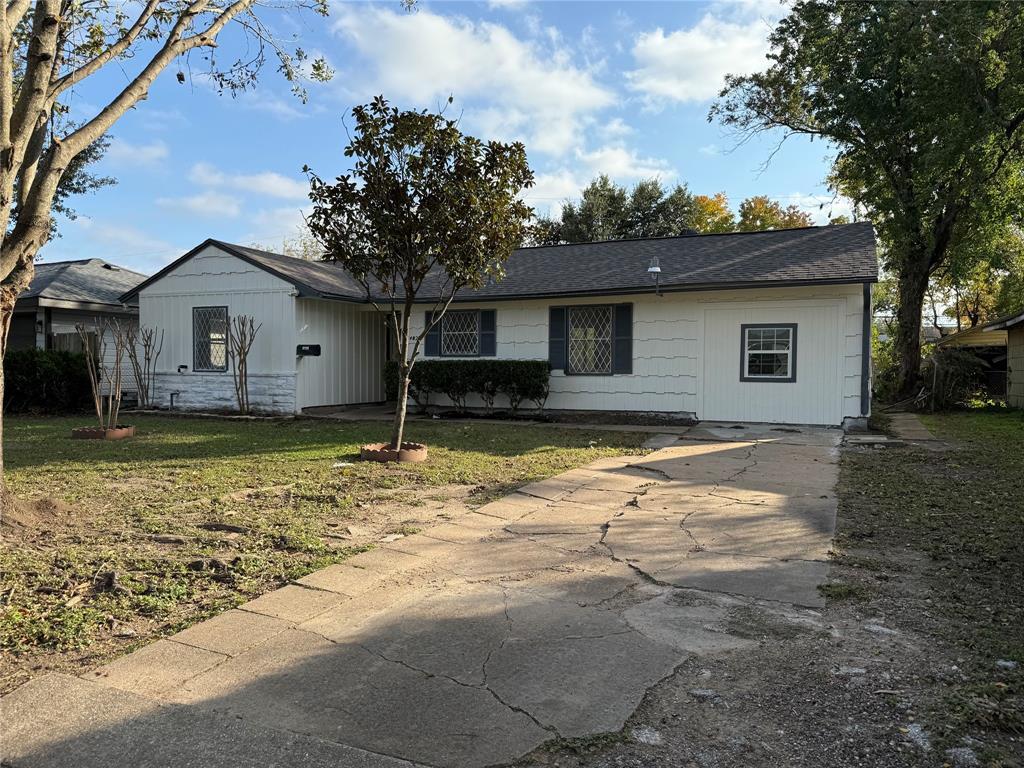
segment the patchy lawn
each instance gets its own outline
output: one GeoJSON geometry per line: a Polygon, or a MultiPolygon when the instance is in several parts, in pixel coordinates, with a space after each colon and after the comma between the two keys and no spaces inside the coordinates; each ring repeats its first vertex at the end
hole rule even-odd
{"type": "Polygon", "coordinates": [[[81,418],[9,418],[4,424],[9,487],[23,501],[19,511],[3,520],[0,573],[0,692],[9,690],[31,676],[51,669],[79,670],[244,601],[391,537],[398,537],[480,505],[518,486],[612,454],[639,453],[645,435],[547,427],[411,422],[407,437],[430,444],[431,458],[421,465],[385,465],[356,462],[358,444],[379,440],[388,428],[384,424],[316,421],[255,422],[139,417],[137,438],[122,442],[72,441],[69,430],[84,423],[81,418]]]}
{"type": "Polygon", "coordinates": [[[919,678],[906,680],[922,723],[939,748],[973,746],[986,765],[1010,765],[1003,757],[1024,755],[1024,489],[1024,413],[994,408],[922,417],[928,429],[954,446],[949,452],[914,449],[850,452],[844,457],[840,512],[838,574],[866,610],[886,615],[896,627],[918,640],[925,661],[919,678]]]}

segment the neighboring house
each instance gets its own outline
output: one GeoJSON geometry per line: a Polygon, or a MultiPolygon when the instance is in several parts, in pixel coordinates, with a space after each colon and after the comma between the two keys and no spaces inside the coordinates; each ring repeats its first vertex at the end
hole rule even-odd
{"type": "MultiPolygon", "coordinates": [[[[838,425],[870,414],[870,287],[877,279],[876,239],[869,223],[762,232],[672,237],[517,249],[505,264],[506,278],[477,290],[461,292],[424,347],[427,356],[550,360],[553,371],[547,409],[654,413],[711,420],[838,425]],[[660,265],[660,283],[648,269],[660,265]]],[[[358,283],[341,268],[208,240],[120,298],[139,302],[141,324],[164,329],[167,339],[157,375],[155,402],[192,409],[233,406],[234,394],[226,344],[231,315],[251,314],[262,326],[249,360],[251,402],[262,410],[293,413],[308,407],[383,401],[382,367],[389,347],[383,318],[372,309],[358,283]]],[[[423,328],[442,276],[424,289],[413,318],[415,329],[423,328]]]]}
{"type": "Polygon", "coordinates": [[[1008,405],[1017,408],[1024,408],[1024,307],[1017,312],[989,323],[984,326],[987,332],[993,333],[1004,332],[1006,336],[1006,400],[1008,405]]]}
{"type": "MultiPolygon", "coordinates": [[[[119,297],[145,280],[147,276],[98,259],[36,263],[34,277],[27,290],[17,299],[8,338],[8,349],[36,348],[81,352],[83,345],[75,324],[91,326],[98,320],[117,318],[121,323],[136,324],[138,316],[137,302],[123,303],[119,297]]],[[[135,391],[135,384],[126,361],[122,367],[125,391],[135,391]]],[[[113,346],[107,342],[105,351],[107,359],[113,357],[113,346]]]]}
{"type": "Polygon", "coordinates": [[[985,389],[990,397],[999,398],[1006,396],[1008,381],[1007,330],[1002,327],[993,327],[996,323],[982,324],[945,336],[935,344],[937,348],[956,348],[968,350],[983,363],[985,375],[985,389]]]}

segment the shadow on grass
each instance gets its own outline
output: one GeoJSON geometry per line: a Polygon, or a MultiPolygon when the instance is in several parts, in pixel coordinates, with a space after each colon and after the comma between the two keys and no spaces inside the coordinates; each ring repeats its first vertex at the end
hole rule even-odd
{"type": "MultiPolygon", "coordinates": [[[[204,419],[144,417],[130,420],[137,426],[137,437],[121,442],[71,440],[70,429],[90,423],[87,416],[77,417],[13,417],[4,421],[5,465],[11,470],[62,463],[110,463],[218,459],[280,455],[284,460],[295,458],[349,460],[357,458],[359,445],[388,439],[388,424],[311,421],[241,422],[204,419]]],[[[407,427],[407,437],[434,448],[465,454],[477,453],[497,457],[509,457],[539,451],[589,447],[593,445],[631,449],[642,443],[642,436],[624,433],[595,433],[507,424],[413,423],[407,427]]]]}

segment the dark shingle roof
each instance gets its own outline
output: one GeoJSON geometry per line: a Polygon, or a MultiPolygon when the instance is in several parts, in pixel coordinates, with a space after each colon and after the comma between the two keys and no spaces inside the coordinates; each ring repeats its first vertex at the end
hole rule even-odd
{"type": "Polygon", "coordinates": [[[91,259],[36,264],[34,277],[28,288],[18,299],[45,299],[78,303],[120,305],[120,296],[146,279],[146,275],[95,258],[91,259]]]}
{"type": "Polygon", "coordinates": [[[365,292],[362,286],[344,270],[330,263],[313,261],[269,252],[245,246],[234,245],[215,240],[211,242],[232,253],[246,257],[250,262],[262,267],[299,287],[301,292],[304,288],[312,295],[360,300],[365,299],[365,292]]]}
{"type": "MultiPolygon", "coordinates": [[[[506,278],[475,291],[461,290],[456,301],[595,295],[608,295],[654,291],[656,285],[647,271],[653,257],[659,258],[662,291],[877,281],[878,271],[874,232],[870,222],[772,231],[611,241],[517,249],[505,263],[506,278]]],[[[340,267],[329,263],[313,262],[210,239],[126,295],[125,300],[207,245],[215,245],[294,284],[303,295],[352,301],[365,301],[365,293],[357,281],[340,267]]],[[[425,301],[437,295],[444,277],[442,272],[426,280],[420,294],[425,301]]]]}
{"type": "Polygon", "coordinates": [[[688,236],[526,248],[516,251],[505,264],[506,278],[475,292],[460,293],[460,299],[491,298],[642,292],[654,290],[654,281],[647,271],[653,257],[657,257],[662,271],[660,281],[663,290],[677,290],[819,283],[851,283],[877,280],[878,272],[874,231],[869,223],[758,232],[688,236]]]}

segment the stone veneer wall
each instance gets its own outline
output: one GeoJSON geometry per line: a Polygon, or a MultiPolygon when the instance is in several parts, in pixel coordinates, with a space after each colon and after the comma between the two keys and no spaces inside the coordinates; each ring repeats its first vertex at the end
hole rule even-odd
{"type": "MultiPolygon", "coordinates": [[[[156,373],[153,404],[164,409],[170,406],[170,393],[179,392],[175,399],[175,409],[194,411],[210,411],[235,410],[237,405],[232,374],[228,373],[156,373]]],[[[296,411],[296,373],[280,374],[249,374],[249,396],[253,409],[260,412],[293,415],[296,411]]]]}

